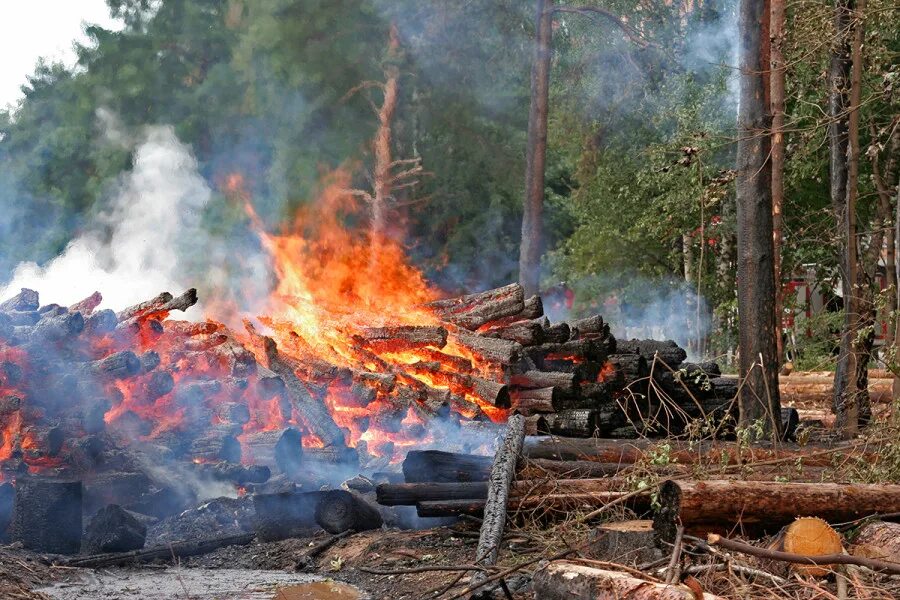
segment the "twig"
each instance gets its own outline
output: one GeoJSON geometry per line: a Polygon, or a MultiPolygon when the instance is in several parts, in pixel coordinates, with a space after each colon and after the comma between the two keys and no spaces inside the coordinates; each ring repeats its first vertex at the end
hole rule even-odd
{"type": "Polygon", "coordinates": [[[682,541],[684,534],[684,527],[678,524],[671,558],[666,569],[665,584],[671,584],[675,581],[677,573],[676,567],[681,555],[682,545],[682,541]]]}
{"type": "Polygon", "coordinates": [[[880,572],[896,575],[900,575],[900,563],[894,563],[844,554],[834,554],[811,556],[761,548],[741,542],[724,538],[717,534],[709,534],[707,540],[710,545],[717,546],[730,550],[769,559],[801,564],[825,565],[834,564],[845,564],[861,566],[880,572]]]}
{"type": "Polygon", "coordinates": [[[785,585],[789,583],[788,580],[762,570],[736,564],[727,565],[718,563],[703,565],[695,565],[687,567],[684,571],[685,574],[698,574],[729,570],[742,575],[766,578],[778,585],[785,585]]]}
{"type": "Polygon", "coordinates": [[[587,521],[598,516],[610,508],[623,503],[635,497],[648,494],[653,490],[653,486],[629,492],[605,504],[599,508],[577,519],[577,522],[582,522],[587,521]]]}
{"type": "Polygon", "coordinates": [[[338,541],[355,533],[357,533],[352,529],[331,536],[313,546],[298,560],[298,564],[302,565],[310,562],[314,559],[333,546],[338,541]]]}
{"type": "Polygon", "coordinates": [[[448,598],[448,600],[455,600],[463,597],[488,584],[503,578],[513,573],[538,562],[545,560],[551,561],[561,559],[571,554],[579,551],[579,548],[571,548],[556,554],[546,559],[542,556],[537,557],[521,564],[510,568],[493,575],[475,584],[448,598]]]}
{"type": "Polygon", "coordinates": [[[449,565],[445,566],[426,566],[401,569],[375,569],[364,567],[357,567],[357,570],[370,574],[381,575],[399,575],[438,571],[446,572],[467,571],[487,571],[489,568],[479,565],[449,565]]]}

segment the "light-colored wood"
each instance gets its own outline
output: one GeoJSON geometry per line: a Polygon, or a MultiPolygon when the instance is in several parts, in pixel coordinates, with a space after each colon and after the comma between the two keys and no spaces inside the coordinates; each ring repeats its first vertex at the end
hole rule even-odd
{"type": "Polygon", "coordinates": [[[852,555],[887,561],[900,563],[900,523],[876,521],[868,524],[860,529],[850,550],[852,555]]]}
{"type": "MultiPolygon", "coordinates": [[[[668,585],[637,578],[622,572],[606,570],[567,561],[555,561],[538,570],[533,576],[533,587],[535,600],[692,600],[696,597],[690,589],[682,585],[668,585]]],[[[705,592],[702,600],[718,600],[719,597],[705,592]]]]}
{"type": "MultiPolygon", "coordinates": [[[[843,551],[841,536],[824,521],[815,517],[803,517],[797,519],[787,528],[784,538],[784,550],[791,553],[814,556],[838,554],[843,551]]],[[[833,565],[792,564],[792,568],[799,573],[816,577],[823,577],[833,570],[833,565]]]]}

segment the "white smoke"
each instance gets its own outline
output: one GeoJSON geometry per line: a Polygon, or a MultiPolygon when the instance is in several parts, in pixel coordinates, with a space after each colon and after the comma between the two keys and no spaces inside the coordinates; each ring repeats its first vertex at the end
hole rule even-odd
{"type": "Polygon", "coordinates": [[[172,127],[156,126],[147,129],[142,143],[135,149],[133,170],[124,176],[108,210],[96,220],[97,228],[84,233],[69,243],[64,252],[43,267],[32,262],[19,264],[10,282],[0,293],[0,298],[11,297],[23,287],[37,290],[46,302],[72,304],[98,290],[104,295],[103,307],[119,309],[154,296],[163,290],[178,293],[191,286],[181,259],[192,246],[195,252],[201,248],[206,237],[201,226],[201,215],[211,196],[211,191],[197,171],[197,164],[189,148],[178,140],[172,127]]]}

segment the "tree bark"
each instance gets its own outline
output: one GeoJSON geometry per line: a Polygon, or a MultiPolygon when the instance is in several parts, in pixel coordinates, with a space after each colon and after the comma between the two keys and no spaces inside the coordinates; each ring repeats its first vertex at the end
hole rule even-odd
{"type": "Polygon", "coordinates": [[[795,483],[715,480],[701,481],[683,481],[669,480],[664,483],[659,494],[660,507],[654,519],[654,527],[661,539],[671,542],[674,538],[677,525],[681,524],[688,530],[713,532],[730,529],[738,523],[749,535],[764,531],[775,532],[799,516],[816,516],[825,520],[844,522],[878,513],[892,513],[900,511],[900,486],[876,484],[795,483]]]}
{"type": "Polygon", "coordinates": [[[784,182],[785,144],[784,136],[785,118],[785,61],[783,53],[785,14],[785,0],[771,0],[770,14],[771,54],[771,68],[770,79],[772,120],[771,149],[772,173],[771,177],[773,218],[773,250],[775,290],[775,332],[777,348],[778,366],[784,364],[783,333],[783,307],[784,303],[782,265],[784,182]]]}
{"type": "Polygon", "coordinates": [[[520,281],[528,296],[539,293],[540,263],[542,248],[543,212],[549,93],[550,62],[552,37],[552,0],[536,0],[534,61],[532,65],[531,82],[531,96],[526,153],[525,188],[520,255],[520,281]]]}
{"type": "Polygon", "coordinates": [[[853,288],[857,280],[858,259],[856,245],[855,207],[849,206],[849,166],[848,155],[849,145],[848,90],[851,66],[850,47],[850,23],[853,0],[836,0],[834,20],[836,34],[831,53],[829,72],[829,100],[830,188],[832,208],[835,214],[840,245],[840,263],[842,295],[844,300],[845,321],[841,335],[839,355],[835,373],[834,394],[834,409],[847,436],[855,435],[857,427],[855,402],[857,393],[856,368],[857,360],[854,341],[859,311],[857,297],[853,288]]]}
{"type": "Polygon", "coordinates": [[[374,159],[372,217],[373,250],[377,253],[377,247],[381,242],[386,228],[388,203],[392,190],[392,178],[391,174],[392,158],[391,149],[392,123],[397,104],[398,94],[399,66],[395,63],[399,48],[399,37],[396,25],[392,23],[390,27],[386,64],[384,68],[385,81],[383,85],[383,100],[378,112],[379,127],[374,142],[374,159]]]}
{"type": "Polygon", "coordinates": [[[739,425],[746,426],[762,418],[774,437],[781,438],[777,351],[775,332],[775,291],[773,249],[773,219],[769,128],[768,67],[769,13],[767,0],[740,0],[741,82],[736,184],[738,244],[738,309],[739,319],[740,375],[744,380],[739,399],[739,425]]]}
{"type": "Polygon", "coordinates": [[[534,575],[533,586],[535,600],[618,600],[622,599],[645,600],[683,600],[687,598],[695,598],[699,600],[716,600],[720,597],[704,592],[698,597],[687,586],[652,582],[629,575],[620,571],[607,570],[567,561],[555,561],[538,570],[534,575]]]}

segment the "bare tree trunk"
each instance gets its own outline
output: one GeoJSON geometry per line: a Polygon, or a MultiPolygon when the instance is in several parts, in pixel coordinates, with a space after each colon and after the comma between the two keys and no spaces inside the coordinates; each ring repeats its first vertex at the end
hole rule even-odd
{"type": "Polygon", "coordinates": [[[738,266],[738,311],[739,315],[740,375],[744,379],[739,400],[739,424],[746,426],[759,419],[764,419],[771,433],[780,438],[782,429],[778,385],[777,345],[775,338],[775,292],[773,246],[773,215],[771,182],[769,98],[767,81],[769,77],[769,8],[767,0],[740,0],[741,82],[738,134],[736,194],[737,198],[738,266]]]}
{"type": "Polygon", "coordinates": [[[535,37],[535,51],[531,77],[531,96],[526,153],[525,192],[520,253],[520,281],[527,297],[539,293],[540,262],[542,247],[543,211],[549,93],[550,58],[552,35],[552,0],[536,0],[535,37]]]}
{"type": "Polygon", "coordinates": [[[692,237],[688,234],[682,234],[682,250],[683,262],[684,278],[687,283],[692,283],[694,264],[692,247],[692,237]]]}
{"type": "Polygon", "coordinates": [[[393,164],[391,149],[392,123],[397,104],[398,92],[399,68],[396,62],[399,51],[399,34],[395,24],[391,24],[386,62],[384,69],[385,79],[383,86],[383,101],[378,113],[379,127],[374,140],[374,168],[373,181],[372,224],[373,244],[377,247],[383,238],[388,216],[388,204],[392,191],[392,181],[391,168],[393,164]]]}
{"type": "Polygon", "coordinates": [[[829,72],[830,97],[829,102],[830,181],[832,206],[835,214],[840,245],[840,265],[845,316],[834,383],[834,409],[846,436],[854,436],[857,431],[857,408],[855,404],[858,388],[855,342],[859,313],[859,302],[854,287],[857,281],[858,257],[856,238],[855,207],[848,204],[852,197],[848,194],[849,165],[848,156],[849,145],[848,92],[851,66],[850,47],[850,25],[853,0],[836,0],[834,18],[836,34],[832,50],[829,72]]]}
{"type": "Polygon", "coordinates": [[[784,363],[783,334],[783,308],[784,300],[782,274],[782,257],[785,147],[784,135],[785,113],[785,62],[783,54],[785,14],[785,0],[771,0],[771,80],[772,134],[771,144],[772,169],[773,238],[774,246],[774,275],[776,290],[775,313],[775,332],[779,367],[784,363]]]}

